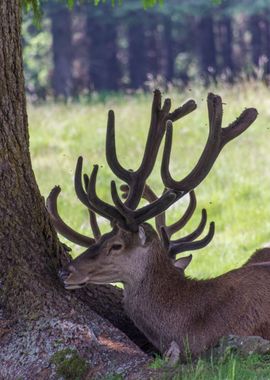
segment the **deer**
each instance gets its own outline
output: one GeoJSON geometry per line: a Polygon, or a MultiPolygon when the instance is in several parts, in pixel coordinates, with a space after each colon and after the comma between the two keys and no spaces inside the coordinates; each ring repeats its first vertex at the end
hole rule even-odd
{"type": "Polygon", "coordinates": [[[61,188],[57,186],[53,188],[47,200],[47,207],[53,224],[58,232],[73,242],[85,248],[85,251],[62,268],[58,274],[66,290],[78,289],[88,284],[108,284],[122,282],[124,289],[123,305],[126,312],[136,325],[161,354],[170,356],[175,347],[178,351],[179,358],[184,359],[188,354],[195,358],[217,343],[221,337],[231,334],[242,336],[257,335],[270,340],[270,248],[265,248],[257,251],[243,266],[214,278],[199,280],[187,277],[185,271],[192,259],[192,255],[179,257],[180,253],[197,250],[208,245],[214,236],[215,224],[211,221],[208,231],[204,237],[198,240],[207,224],[206,210],[202,210],[201,220],[197,228],[190,234],[182,238],[172,239],[173,235],[182,229],[191,217],[196,207],[196,199],[194,190],[207,176],[224,146],[244,132],[256,120],[257,112],[254,108],[246,108],[237,119],[226,127],[222,127],[223,106],[221,97],[212,93],[208,93],[207,102],[209,125],[209,134],[203,151],[196,165],[183,179],[177,180],[173,178],[169,168],[173,136],[173,123],[196,109],[195,100],[189,100],[171,112],[171,100],[167,98],[162,105],[161,91],[155,89],[152,103],[151,120],[144,152],[140,167],[135,171],[124,168],[119,161],[116,150],[114,112],[110,109],[108,116],[106,143],[106,160],[113,173],[123,182],[120,189],[123,193],[121,197],[115,181],[111,181],[111,193],[112,203],[105,202],[97,195],[96,182],[99,167],[95,164],[90,176],[82,173],[83,157],[78,157],[74,178],[74,186],[77,197],[89,212],[93,237],[82,235],[67,225],[59,215],[57,203],[61,188]],[[164,187],[163,193],[158,197],[148,185],[147,181],[153,169],[163,137],[165,138],[161,166],[161,176],[164,187]],[[189,194],[190,201],[186,211],[174,224],[166,225],[166,211],[179,200],[189,194]],[[101,235],[96,216],[102,216],[110,222],[111,231],[101,235]],[[155,217],[155,227],[148,222],[155,217]],[[140,204],[144,198],[144,205],[140,204]]]}

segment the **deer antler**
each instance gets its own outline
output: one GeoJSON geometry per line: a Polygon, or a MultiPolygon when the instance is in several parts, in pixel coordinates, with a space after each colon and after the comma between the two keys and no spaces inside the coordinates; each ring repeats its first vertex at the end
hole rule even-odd
{"type": "Polygon", "coordinates": [[[207,101],[208,106],[209,128],[209,133],[207,142],[201,156],[193,170],[183,179],[179,181],[175,181],[172,177],[169,171],[169,165],[172,143],[172,121],[168,121],[161,169],[161,174],[165,187],[186,193],[198,186],[201,181],[207,176],[220,152],[225,145],[245,131],[255,120],[257,116],[257,110],[253,108],[246,109],[242,113],[235,121],[225,128],[221,128],[223,111],[222,106],[222,100],[220,96],[209,93],[207,101]]]}
{"type": "MultiPolygon", "coordinates": [[[[194,231],[188,235],[182,238],[175,240],[170,240],[171,236],[184,227],[194,213],[196,206],[196,198],[195,193],[193,190],[189,193],[190,199],[189,204],[183,216],[179,218],[176,222],[170,225],[166,225],[166,216],[165,212],[161,214],[156,217],[156,227],[159,233],[165,247],[171,257],[175,258],[176,254],[186,251],[195,250],[202,248],[209,244],[212,239],[214,235],[214,222],[211,222],[209,231],[206,236],[202,239],[194,242],[195,239],[200,236],[204,229],[206,225],[207,217],[207,213],[205,209],[202,210],[202,214],[200,223],[194,231]]],[[[143,197],[150,202],[157,197],[151,188],[147,185],[146,185],[143,197]]]]}
{"type": "MultiPolygon", "coordinates": [[[[214,235],[214,222],[210,223],[210,227],[206,236],[202,239],[194,242],[195,239],[200,236],[206,226],[207,218],[207,213],[205,209],[202,209],[201,221],[195,230],[190,234],[176,240],[170,240],[171,236],[184,227],[190,219],[196,208],[196,199],[195,192],[192,190],[189,194],[190,198],[188,206],[183,216],[182,216],[174,223],[170,225],[166,225],[166,216],[165,212],[156,216],[155,221],[157,230],[163,242],[164,247],[172,258],[175,258],[176,254],[186,251],[199,249],[204,247],[210,243],[214,235]]],[[[149,185],[146,184],[144,190],[142,197],[151,203],[157,200],[158,196],[154,192],[149,185]]],[[[122,197],[126,199],[129,189],[128,185],[121,185],[120,189],[123,192],[122,197]]]]}
{"type": "Polygon", "coordinates": [[[182,238],[175,240],[170,240],[168,236],[164,227],[161,228],[163,244],[171,257],[175,258],[177,254],[187,251],[196,250],[200,249],[208,245],[211,241],[214,235],[215,230],[215,226],[214,222],[210,222],[209,230],[205,237],[200,240],[194,241],[193,240],[202,233],[200,231],[200,226],[196,227],[198,228],[190,234],[182,238]]]}
{"type": "MultiPolygon", "coordinates": [[[[196,166],[187,177],[180,181],[173,180],[169,171],[169,164],[172,142],[172,121],[168,120],[170,105],[170,101],[166,99],[162,108],[160,107],[161,101],[160,91],[155,91],[152,109],[152,118],[143,160],[139,169],[135,172],[125,169],[120,165],[116,155],[114,139],[114,118],[112,112],[109,113],[106,153],[107,160],[112,169],[118,176],[129,184],[130,190],[126,202],[122,202],[117,192],[115,183],[111,182],[111,190],[114,206],[103,201],[96,195],[96,177],[99,166],[95,165],[90,178],[87,194],[83,191],[81,180],[82,158],[79,158],[75,176],[75,185],[77,194],[86,206],[125,228],[136,231],[141,223],[162,213],[175,202],[197,186],[207,175],[225,144],[243,132],[256,118],[257,112],[254,108],[246,109],[236,121],[226,128],[221,128],[222,114],[222,102],[220,97],[212,94],[208,94],[209,136],[205,148],[196,166]],[[161,169],[161,174],[166,190],[159,198],[150,204],[134,211],[142,195],[146,180],[153,168],[164,130],[165,122],[167,126],[166,137],[161,169]]],[[[194,108],[195,102],[191,102],[184,108],[184,112],[178,110],[177,116],[185,114],[194,108]]],[[[214,226],[212,225],[210,232],[212,233],[214,226]]]]}
{"type": "Polygon", "coordinates": [[[189,100],[170,114],[171,103],[171,99],[165,99],[163,106],[161,108],[161,92],[155,89],[152,105],[151,121],[143,157],[140,167],[135,171],[126,170],[122,167],[117,157],[115,143],[115,121],[114,112],[110,110],[108,116],[107,134],[106,141],[106,158],[109,165],[114,174],[128,184],[130,189],[125,205],[132,210],[136,209],[140,201],[144,188],[146,180],[151,173],[154,166],[160,145],[166,129],[166,122],[169,120],[175,121],[183,117],[197,108],[196,104],[194,100],[189,100]]]}
{"type": "MultiPolygon", "coordinates": [[[[46,206],[48,211],[50,215],[54,226],[57,231],[62,235],[74,243],[84,247],[89,247],[95,243],[95,239],[88,237],[77,232],[70,227],[63,221],[58,212],[57,204],[57,200],[61,190],[60,186],[55,186],[51,191],[46,201],[46,206]]],[[[92,222],[90,226],[93,226],[92,222]]]]}
{"type": "MultiPolygon", "coordinates": [[[[81,234],[77,232],[70,227],[63,221],[58,212],[57,203],[58,197],[61,191],[60,186],[55,186],[51,191],[46,201],[46,207],[50,215],[55,228],[60,234],[74,243],[84,247],[88,247],[94,244],[100,238],[101,234],[97,221],[95,212],[88,207],[90,225],[94,236],[94,239],[81,234]]],[[[84,183],[86,189],[89,183],[89,179],[87,175],[84,175],[84,183]]]]}
{"type": "MultiPolygon", "coordinates": [[[[199,185],[202,180],[207,176],[220,152],[225,145],[248,128],[257,117],[257,112],[254,108],[247,109],[231,124],[225,128],[221,128],[222,118],[222,102],[221,97],[210,93],[208,97],[209,133],[208,139],[201,156],[193,170],[183,179],[179,181],[173,179],[169,170],[169,165],[172,143],[172,122],[188,114],[196,108],[196,102],[190,100],[170,114],[171,101],[167,98],[161,108],[161,91],[155,90],[153,99],[151,121],[143,158],[140,167],[135,171],[127,170],[122,167],[116,155],[114,117],[113,111],[109,111],[106,144],[106,155],[107,161],[112,170],[117,176],[128,184],[129,190],[126,201],[122,202],[118,194],[115,182],[111,181],[111,193],[114,206],[107,203],[100,199],[96,192],[96,179],[99,167],[95,165],[90,177],[84,175],[84,187],[82,181],[82,169],[83,161],[82,156],[78,158],[75,174],[75,190],[78,197],[85,206],[89,209],[95,237],[101,236],[93,213],[97,213],[124,228],[133,231],[137,231],[140,224],[153,217],[157,217],[159,231],[165,242],[170,240],[171,235],[178,230],[189,217],[196,204],[193,200],[185,217],[170,226],[166,226],[164,213],[172,204],[199,185]],[[151,203],[136,210],[144,190],[146,181],[152,171],[165,130],[166,134],[161,169],[161,176],[166,189],[159,198],[155,197],[151,203]]],[[[179,239],[171,242],[170,250],[173,255],[185,249],[195,249],[208,243],[214,235],[214,225],[212,221],[208,234],[203,240],[192,242],[200,233],[203,220],[200,226],[190,235],[184,239],[179,239]]],[[[82,241],[86,239],[80,237],[69,230],[59,216],[56,207],[52,212],[53,216],[56,221],[57,227],[77,241],[82,241]]]]}
{"type": "Polygon", "coordinates": [[[116,185],[112,181],[111,188],[112,196],[115,206],[113,206],[103,201],[97,196],[96,189],[96,180],[98,169],[97,165],[94,166],[86,192],[83,188],[82,181],[82,157],[78,158],[75,174],[75,190],[78,197],[84,205],[108,219],[112,222],[115,221],[121,226],[125,228],[137,230],[139,224],[165,210],[173,201],[176,195],[173,191],[169,191],[163,196],[151,205],[146,206],[138,210],[135,210],[140,200],[146,179],[150,174],[153,168],[161,141],[164,135],[168,118],[176,120],[184,116],[194,110],[197,106],[193,100],[187,101],[184,105],[169,113],[171,105],[170,99],[165,100],[163,107],[161,107],[161,94],[159,90],[155,90],[153,100],[151,122],[144,155],[142,162],[138,170],[134,172],[124,169],[120,164],[116,154],[115,141],[114,115],[113,111],[109,111],[106,143],[106,156],[108,163],[115,174],[130,184],[130,192],[127,200],[124,205],[117,193],[116,185]]]}
{"type": "MultiPolygon", "coordinates": [[[[101,237],[101,233],[97,222],[96,213],[92,210],[88,208],[90,225],[96,241],[101,237]]],[[[85,173],[84,176],[84,181],[85,189],[87,189],[89,184],[89,178],[85,173]]]]}

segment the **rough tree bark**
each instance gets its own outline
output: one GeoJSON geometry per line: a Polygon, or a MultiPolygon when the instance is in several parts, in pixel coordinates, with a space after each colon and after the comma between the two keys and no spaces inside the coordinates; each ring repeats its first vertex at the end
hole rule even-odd
{"type": "Polygon", "coordinates": [[[109,317],[116,325],[121,326],[132,334],[136,331],[123,313],[121,305],[121,292],[109,286],[89,287],[86,291],[66,292],[58,281],[57,271],[64,256],[60,245],[45,208],[44,201],[38,189],[32,169],[29,151],[29,142],[20,39],[20,0],[0,0],[0,177],[1,181],[0,194],[0,327],[0,378],[11,379],[50,379],[55,378],[55,369],[49,358],[56,352],[70,345],[86,360],[88,377],[93,379],[98,373],[102,375],[119,370],[126,374],[149,359],[122,333],[92,311],[97,310],[101,315],[109,317]]]}

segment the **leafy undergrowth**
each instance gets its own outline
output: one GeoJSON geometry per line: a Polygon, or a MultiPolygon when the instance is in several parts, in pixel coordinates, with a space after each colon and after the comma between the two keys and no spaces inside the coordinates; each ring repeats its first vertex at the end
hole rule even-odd
{"type": "MultiPolygon", "coordinates": [[[[163,380],[171,379],[174,380],[246,380],[268,380],[270,377],[270,355],[251,355],[247,357],[243,357],[231,354],[227,356],[217,359],[200,359],[196,362],[183,365],[177,365],[175,368],[175,373],[172,377],[165,374],[163,380]]],[[[156,368],[161,369],[167,366],[167,362],[158,356],[151,365],[151,368],[156,368]]]]}
{"type": "MultiPolygon", "coordinates": [[[[224,127],[232,122],[245,107],[256,107],[259,112],[259,117],[249,130],[225,147],[207,178],[196,190],[198,205],[194,217],[178,235],[181,236],[192,231],[199,222],[202,208],[207,208],[209,221],[213,220],[217,223],[215,237],[209,246],[193,254],[193,261],[186,272],[192,277],[205,278],[217,275],[241,265],[255,250],[270,240],[270,152],[269,148],[270,126],[270,98],[269,89],[259,82],[249,82],[230,87],[222,84],[209,90],[222,96],[224,104],[224,127]]],[[[116,114],[116,132],[118,158],[124,167],[136,169],[142,156],[149,123],[152,93],[106,97],[104,101],[85,103],[28,105],[29,116],[32,160],[37,179],[43,195],[47,196],[51,188],[57,184],[62,186],[62,192],[59,199],[59,211],[66,222],[81,233],[90,234],[87,211],[79,202],[74,192],[73,177],[76,160],[79,155],[84,156],[84,170],[89,173],[95,163],[102,166],[98,174],[97,192],[105,200],[111,202],[110,182],[114,177],[105,161],[105,138],[108,109],[114,109],[116,114]]],[[[173,149],[170,168],[176,179],[183,178],[192,168],[200,155],[208,134],[208,123],[206,101],[208,90],[193,86],[181,94],[176,88],[163,95],[171,97],[174,109],[190,96],[197,101],[198,109],[174,124],[173,149]]],[[[157,193],[161,193],[163,188],[160,177],[160,156],[149,182],[157,193]]],[[[168,212],[168,221],[172,222],[183,213],[187,205],[188,199],[184,198],[168,212]]],[[[110,227],[104,219],[98,218],[102,231],[107,231],[110,227]]],[[[73,248],[74,255],[82,252],[80,248],[65,242],[73,248]]]]}

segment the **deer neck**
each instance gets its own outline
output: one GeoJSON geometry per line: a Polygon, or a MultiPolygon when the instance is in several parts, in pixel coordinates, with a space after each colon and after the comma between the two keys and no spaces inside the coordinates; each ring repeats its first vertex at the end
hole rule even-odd
{"type": "MultiPolygon", "coordinates": [[[[168,300],[172,300],[176,290],[179,296],[179,290],[184,288],[187,281],[178,269],[174,267],[166,253],[158,246],[152,246],[150,250],[156,250],[151,252],[146,253],[146,260],[143,276],[135,278],[131,281],[125,284],[124,289],[124,307],[127,313],[137,326],[148,338],[156,347],[160,348],[160,341],[166,339],[165,328],[166,321],[168,318],[168,314],[174,310],[168,310],[164,305],[168,304],[168,300]],[[164,339],[162,336],[164,331],[164,339]]],[[[173,301],[170,306],[173,308],[173,301]]],[[[178,323],[180,322],[178,318],[178,323]]]]}
{"type": "Polygon", "coordinates": [[[124,293],[125,297],[129,297],[132,293],[133,297],[138,292],[142,291],[147,292],[150,287],[153,290],[162,287],[164,288],[165,283],[168,285],[172,281],[165,281],[170,276],[176,277],[178,281],[182,279],[178,269],[175,268],[167,254],[163,249],[159,242],[154,242],[145,251],[141,250],[136,258],[136,262],[132,268],[124,285],[124,293]]]}

